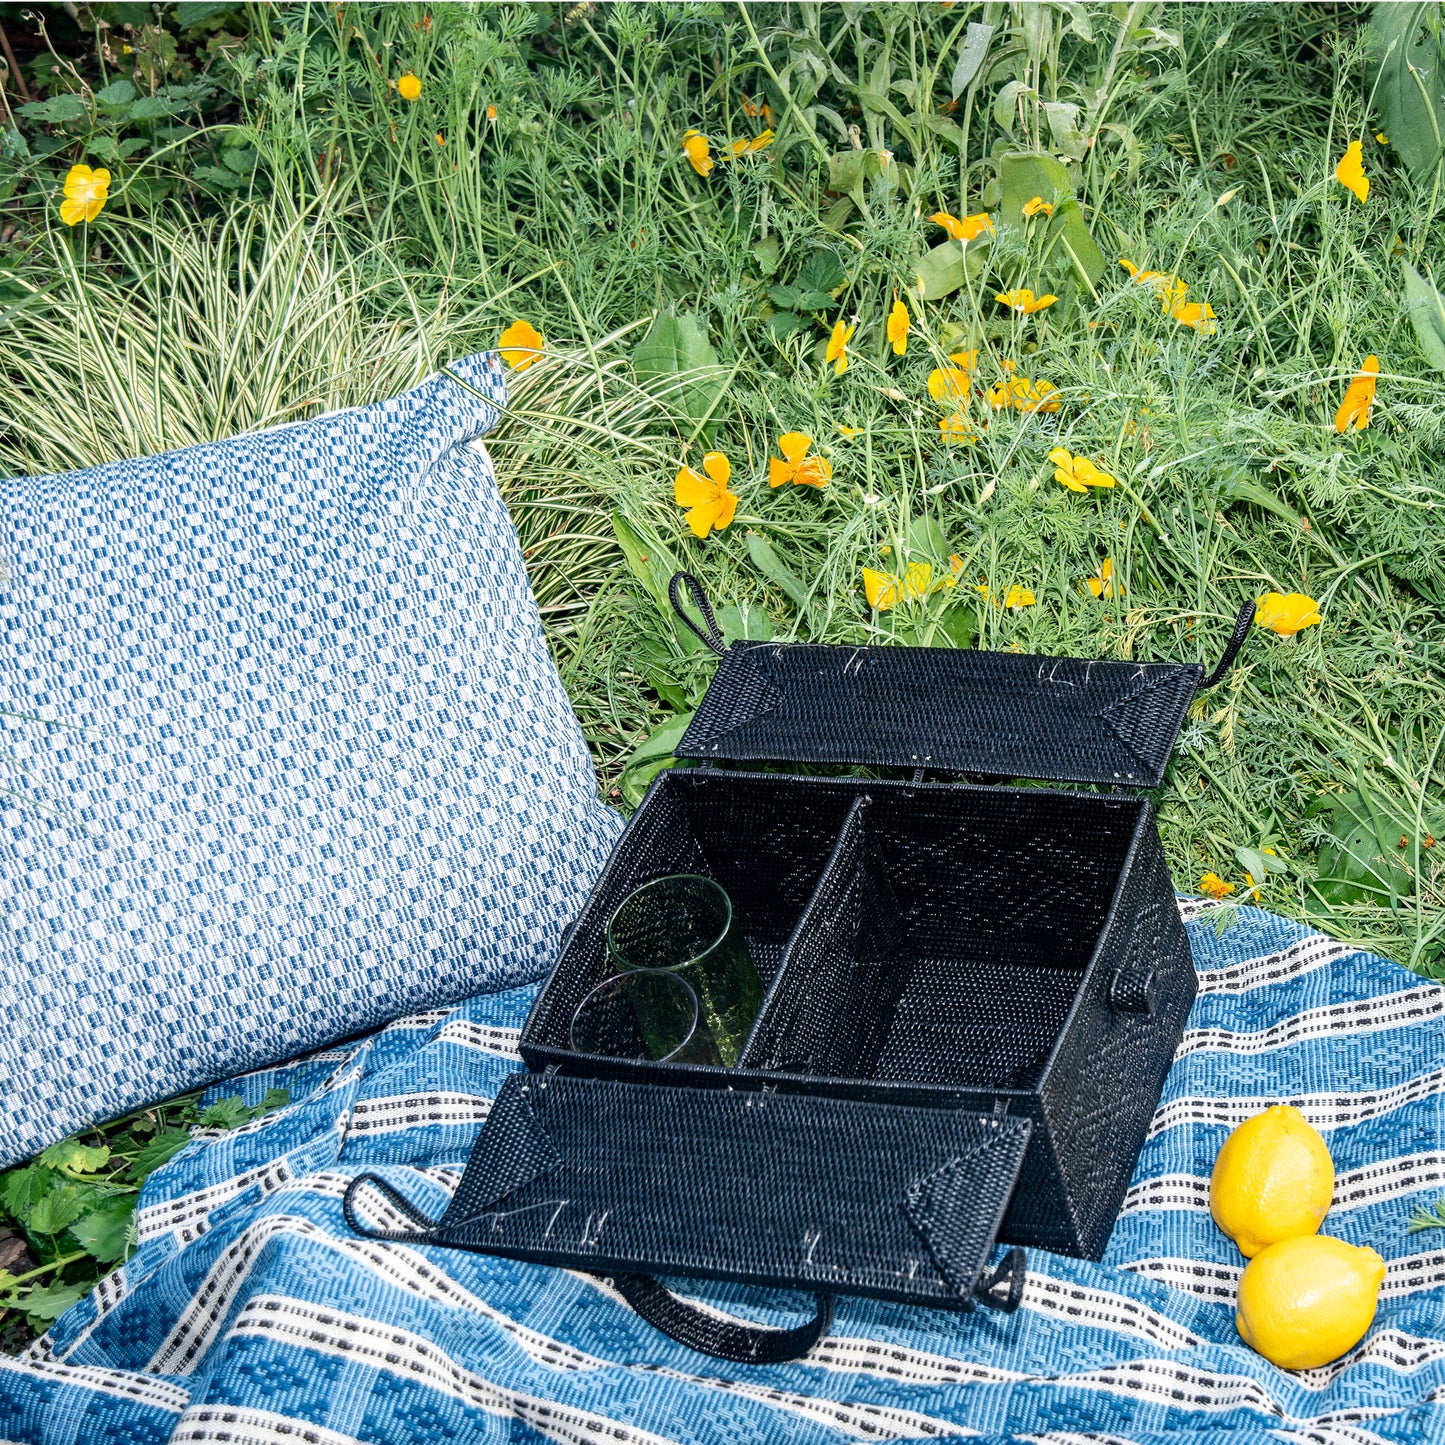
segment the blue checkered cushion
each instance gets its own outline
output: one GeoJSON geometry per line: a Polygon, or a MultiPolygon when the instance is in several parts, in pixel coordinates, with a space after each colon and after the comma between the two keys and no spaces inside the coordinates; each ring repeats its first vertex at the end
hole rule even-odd
{"type": "Polygon", "coordinates": [[[463,361],[394,400],[232,440],[73,474],[0,483],[0,629],[0,1010],[0,1164],[11,1162],[82,1126],[211,1079],[266,1064],[401,1015],[533,978],[543,971],[619,827],[600,800],[583,740],[546,646],[518,544],[481,441],[506,397],[495,355],[463,361]]]}

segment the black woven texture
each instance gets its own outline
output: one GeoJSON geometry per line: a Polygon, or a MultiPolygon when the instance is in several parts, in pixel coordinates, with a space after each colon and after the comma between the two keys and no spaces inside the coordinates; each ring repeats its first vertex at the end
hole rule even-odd
{"type": "Polygon", "coordinates": [[[452,1203],[431,1235],[431,1241],[515,1258],[610,1273],[680,1275],[741,1281],[823,1293],[863,1294],[896,1301],[967,1309],[1017,1177],[1030,1131],[1026,1120],[814,1096],[664,1087],[601,1079],[516,1074],[505,1081],[452,1203]]]}
{"type": "Polygon", "coordinates": [[[676,752],[682,757],[750,762],[775,761],[922,767],[1002,777],[1151,786],[1160,783],[1171,748],[1204,670],[1201,666],[1065,659],[972,650],[863,647],[737,642],[728,649],[676,752]]]}
{"type": "MultiPolygon", "coordinates": [[[[620,903],[640,884],[673,873],[696,873],[716,880],[727,892],[765,989],[777,975],[782,956],[834,849],[855,797],[849,789],[812,790],[807,779],[726,777],[694,772],[668,772],[659,777],[613,853],[528,1020],[523,1044],[558,1051],[540,1063],[572,1063],[568,1027],[579,1003],[592,988],[617,971],[607,956],[605,927],[620,903]]],[[[695,1072],[699,1066],[674,1064],[669,1070],[695,1072]]]]}
{"type": "Polygon", "coordinates": [[[1000,1238],[1097,1259],[1104,1249],[1195,992],[1194,972],[1148,800],[1132,795],[1083,795],[1042,788],[983,787],[729,773],[707,770],[671,773],[645,800],[524,1031],[521,1050],[530,1066],[635,1080],[800,1093],[995,1113],[1033,1122],[1033,1137],[1000,1238]],[[702,829],[719,862],[776,902],[773,938],[794,927],[785,947],[766,955],[769,993],[737,1070],[584,1058],[568,1051],[561,1021],[605,964],[588,934],[587,918],[604,919],[633,882],[674,867],[664,836],[683,826],[691,839],[702,829]],[[737,817],[747,825],[731,835],[708,831],[737,817]],[[766,836],[782,840],[774,853],[754,844],[766,836]]]}

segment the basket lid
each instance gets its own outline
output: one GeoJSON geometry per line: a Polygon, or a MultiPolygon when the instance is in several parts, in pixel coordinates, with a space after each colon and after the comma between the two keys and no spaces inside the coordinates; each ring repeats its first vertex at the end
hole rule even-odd
{"type": "Polygon", "coordinates": [[[1025,1118],[798,1094],[633,1083],[548,1072],[541,1076],[513,1072],[503,1083],[449,1208],[428,1236],[429,1242],[584,1270],[722,1279],[781,1288],[864,1295],[937,1306],[992,1303],[984,1268],[1017,1181],[1032,1127],[1025,1118]]]}
{"type": "MultiPolygon", "coordinates": [[[[1245,638],[1255,605],[1251,602],[1241,612],[1221,665],[1206,679],[1203,665],[1072,659],[1002,652],[738,641],[727,647],[679,613],[721,657],[717,672],[675,751],[683,759],[905,767],[1055,781],[1149,787],[1158,786],[1189,703],[1197,689],[1218,682],[1245,638]]],[[[708,617],[700,587],[690,587],[708,617]]]]}

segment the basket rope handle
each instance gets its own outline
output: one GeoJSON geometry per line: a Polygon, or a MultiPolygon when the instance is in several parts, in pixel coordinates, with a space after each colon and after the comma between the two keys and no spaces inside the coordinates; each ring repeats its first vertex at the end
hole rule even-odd
{"type": "Polygon", "coordinates": [[[378,1175],[368,1172],[355,1176],[349,1183],[342,1198],[342,1210],[345,1221],[356,1234],[365,1238],[401,1242],[427,1242],[437,1223],[424,1214],[387,1181],[378,1175]],[[422,1227],[417,1230],[399,1230],[373,1229],[362,1222],[355,1212],[354,1197],[361,1187],[369,1184],[405,1217],[422,1227]]]}
{"type": "Polygon", "coordinates": [[[702,585],[694,575],[685,571],[678,571],[669,580],[668,593],[673,609],[681,620],[707,647],[720,656],[725,655],[728,647],[719,629],[713,609],[702,585]],[[703,617],[707,630],[700,628],[684,609],[679,595],[684,586],[703,617]]]}
{"type": "Polygon", "coordinates": [[[618,1274],[611,1276],[614,1286],[640,1318],[679,1343],[709,1356],[746,1364],[776,1364],[797,1359],[807,1353],[833,1322],[834,1304],[831,1296],[815,1295],[816,1309],[814,1317],[793,1328],[773,1328],[746,1324],[703,1311],[678,1297],[650,1276],[618,1274]]]}
{"type": "Polygon", "coordinates": [[[1248,600],[1240,607],[1231,636],[1216,668],[1198,684],[1198,690],[1206,690],[1217,684],[1225,675],[1245,642],[1256,611],[1256,601],[1248,600]]]}

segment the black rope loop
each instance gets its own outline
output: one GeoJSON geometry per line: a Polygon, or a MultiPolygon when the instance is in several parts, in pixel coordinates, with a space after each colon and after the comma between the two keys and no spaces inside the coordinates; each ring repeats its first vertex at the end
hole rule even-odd
{"type": "Polygon", "coordinates": [[[717,1316],[688,1304],[648,1275],[612,1275],[613,1284],[631,1307],[644,1320],[674,1340],[698,1352],[737,1363],[770,1364],[789,1362],[806,1354],[832,1324],[834,1308],[832,1296],[815,1295],[816,1312],[813,1318],[796,1327],[780,1329],[755,1326],[717,1316]]]}
{"type": "Polygon", "coordinates": [[[1231,635],[1218,665],[1198,686],[1198,690],[1205,690],[1213,687],[1224,677],[1246,640],[1256,611],[1256,602],[1250,599],[1241,606],[1231,635]]]}
{"type": "Polygon", "coordinates": [[[363,1173],[350,1181],[343,1196],[342,1209],[344,1219],[353,1232],[365,1238],[401,1242],[425,1242],[433,1232],[436,1222],[425,1215],[387,1181],[376,1174],[363,1173]],[[355,1211],[354,1197],[361,1185],[369,1183],[380,1193],[403,1215],[421,1227],[418,1231],[372,1229],[361,1222],[355,1211]]]}
{"type": "Polygon", "coordinates": [[[719,629],[713,609],[701,583],[693,574],[680,570],[672,576],[669,582],[668,593],[673,608],[682,621],[707,647],[720,656],[727,653],[727,645],[719,629]],[[686,588],[704,618],[707,630],[701,629],[685,611],[680,598],[681,587],[686,588]]]}
{"type": "Polygon", "coordinates": [[[974,1295],[978,1302],[989,1308],[1005,1313],[1014,1313],[1022,1302],[1027,1273],[1027,1255],[1022,1248],[1016,1246],[1009,1249],[995,1269],[983,1272],[974,1288],[974,1295]],[[1000,1286],[1007,1287],[1000,1293],[1000,1286]]]}

